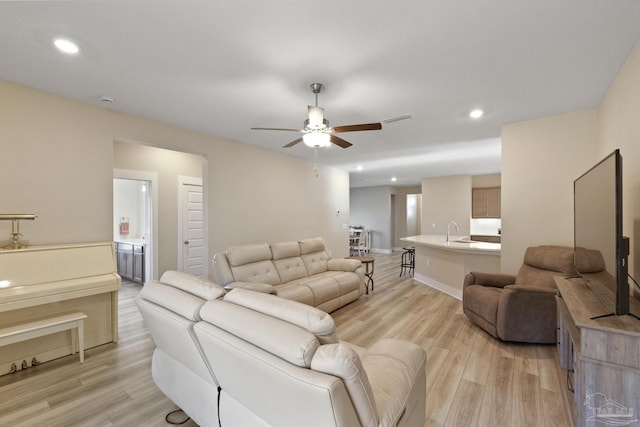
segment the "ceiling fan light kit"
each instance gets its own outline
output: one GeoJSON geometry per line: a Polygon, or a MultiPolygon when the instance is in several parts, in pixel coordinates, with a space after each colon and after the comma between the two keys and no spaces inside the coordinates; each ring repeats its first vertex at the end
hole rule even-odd
{"type": "Polygon", "coordinates": [[[320,131],[312,131],[303,135],[303,140],[304,144],[310,147],[326,147],[330,146],[331,142],[331,136],[327,133],[320,131]]]}

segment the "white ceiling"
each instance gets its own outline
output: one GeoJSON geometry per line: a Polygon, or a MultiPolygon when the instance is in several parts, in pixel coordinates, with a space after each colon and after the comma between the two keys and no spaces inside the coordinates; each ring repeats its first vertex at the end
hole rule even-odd
{"type": "Polygon", "coordinates": [[[249,127],[302,128],[308,105],[315,101],[308,85],[317,81],[326,85],[318,100],[332,126],[379,121],[407,113],[414,118],[384,125],[382,130],[339,134],[355,145],[345,150],[335,146],[320,151],[318,162],[350,170],[351,187],[378,185],[413,185],[430,176],[494,173],[500,170],[500,133],[502,124],[595,107],[640,36],[640,1],[634,0],[368,0],[277,0],[209,1],[90,1],[0,2],[0,78],[96,104],[105,96],[115,99],[114,109],[149,117],[313,161],[313,150],[302,144],[286,149],[281,146],[300,136],[293,132],[253,131],[249,127]],[[75,41],[82,51],[74,56],[64,56],[53,48],[52,38],[63,36],[75,41]],[[484,107],[488,114],[478,121],[464,117],[472,107],[484,107]]]}

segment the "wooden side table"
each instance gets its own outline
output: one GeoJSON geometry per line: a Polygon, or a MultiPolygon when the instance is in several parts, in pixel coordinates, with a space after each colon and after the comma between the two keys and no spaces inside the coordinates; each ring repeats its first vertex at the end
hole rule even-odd
{"type": "Polygon", "coordinates": [[[369,294],[369,285],[371,285],[371,290],[373,293],[374,287],[374,282],[373,278],[374,268],[374,258],[367,256],[350,256],[349,259],[356,259],[362,262],[365,266],[365,274],[366,278],[365,281],[366,293],[369,294]]]}

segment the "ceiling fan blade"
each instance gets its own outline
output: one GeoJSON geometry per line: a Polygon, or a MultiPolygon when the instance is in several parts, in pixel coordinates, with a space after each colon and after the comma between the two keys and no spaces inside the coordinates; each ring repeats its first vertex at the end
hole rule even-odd
{"type": "Polygon", "coordinates": [[[334,135],[330,135],[330,141],[334,144],[339,146],[343,148],[347,148],[353,145],[349,142],[341,138],[334,135]]]}
{"type": "Polygon", "coordinates": [[[283,148],[288,148],[293,146],[297,144],[303,140],[303,138],[301,137],[283,146],[283,148]]]}
{"type": "Polygon", "coordinates": [[[252,127],[251,130],[268,130],[285,131],[289,131],[300,132],[300,129],[281,128],[274,128],[256,127],[252,127]]]}
{"type": "Polygon", "coordinates": [[[403,120],[410,119],[413,117],[409,114],[406,114],[402,115],[386,119],[382,120],[383,123],[387,124],[403,120]]]}
{"type": "Polygon", "coordinates": [[[314,106],[308,106],[309,126],[312,127],[319,127],[323,124],[324,116],[324,109],[320,107],[314,106]]]}
{"type": "Polygon", "coordinates": [[[333,128],[333,132],[339,133],[342,132],[363,131],[376,130],[380,130],[382,127],[381,123],[369,123],[367,124],[356,124],[352,125],[338,126],[333,128]]]}

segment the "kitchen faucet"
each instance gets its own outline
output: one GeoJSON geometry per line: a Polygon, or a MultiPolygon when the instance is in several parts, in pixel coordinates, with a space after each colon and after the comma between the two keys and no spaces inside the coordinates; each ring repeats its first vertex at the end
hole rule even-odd
{"type": "Polygon", "coordinates": [[[451,221],[447,226],[446,235],[446,242],[449,242],[449,228],[452,223],[455,227],[455,230],[458,231],[459,231],[459,229],[457,224],[455,221],[451,221]]]}

